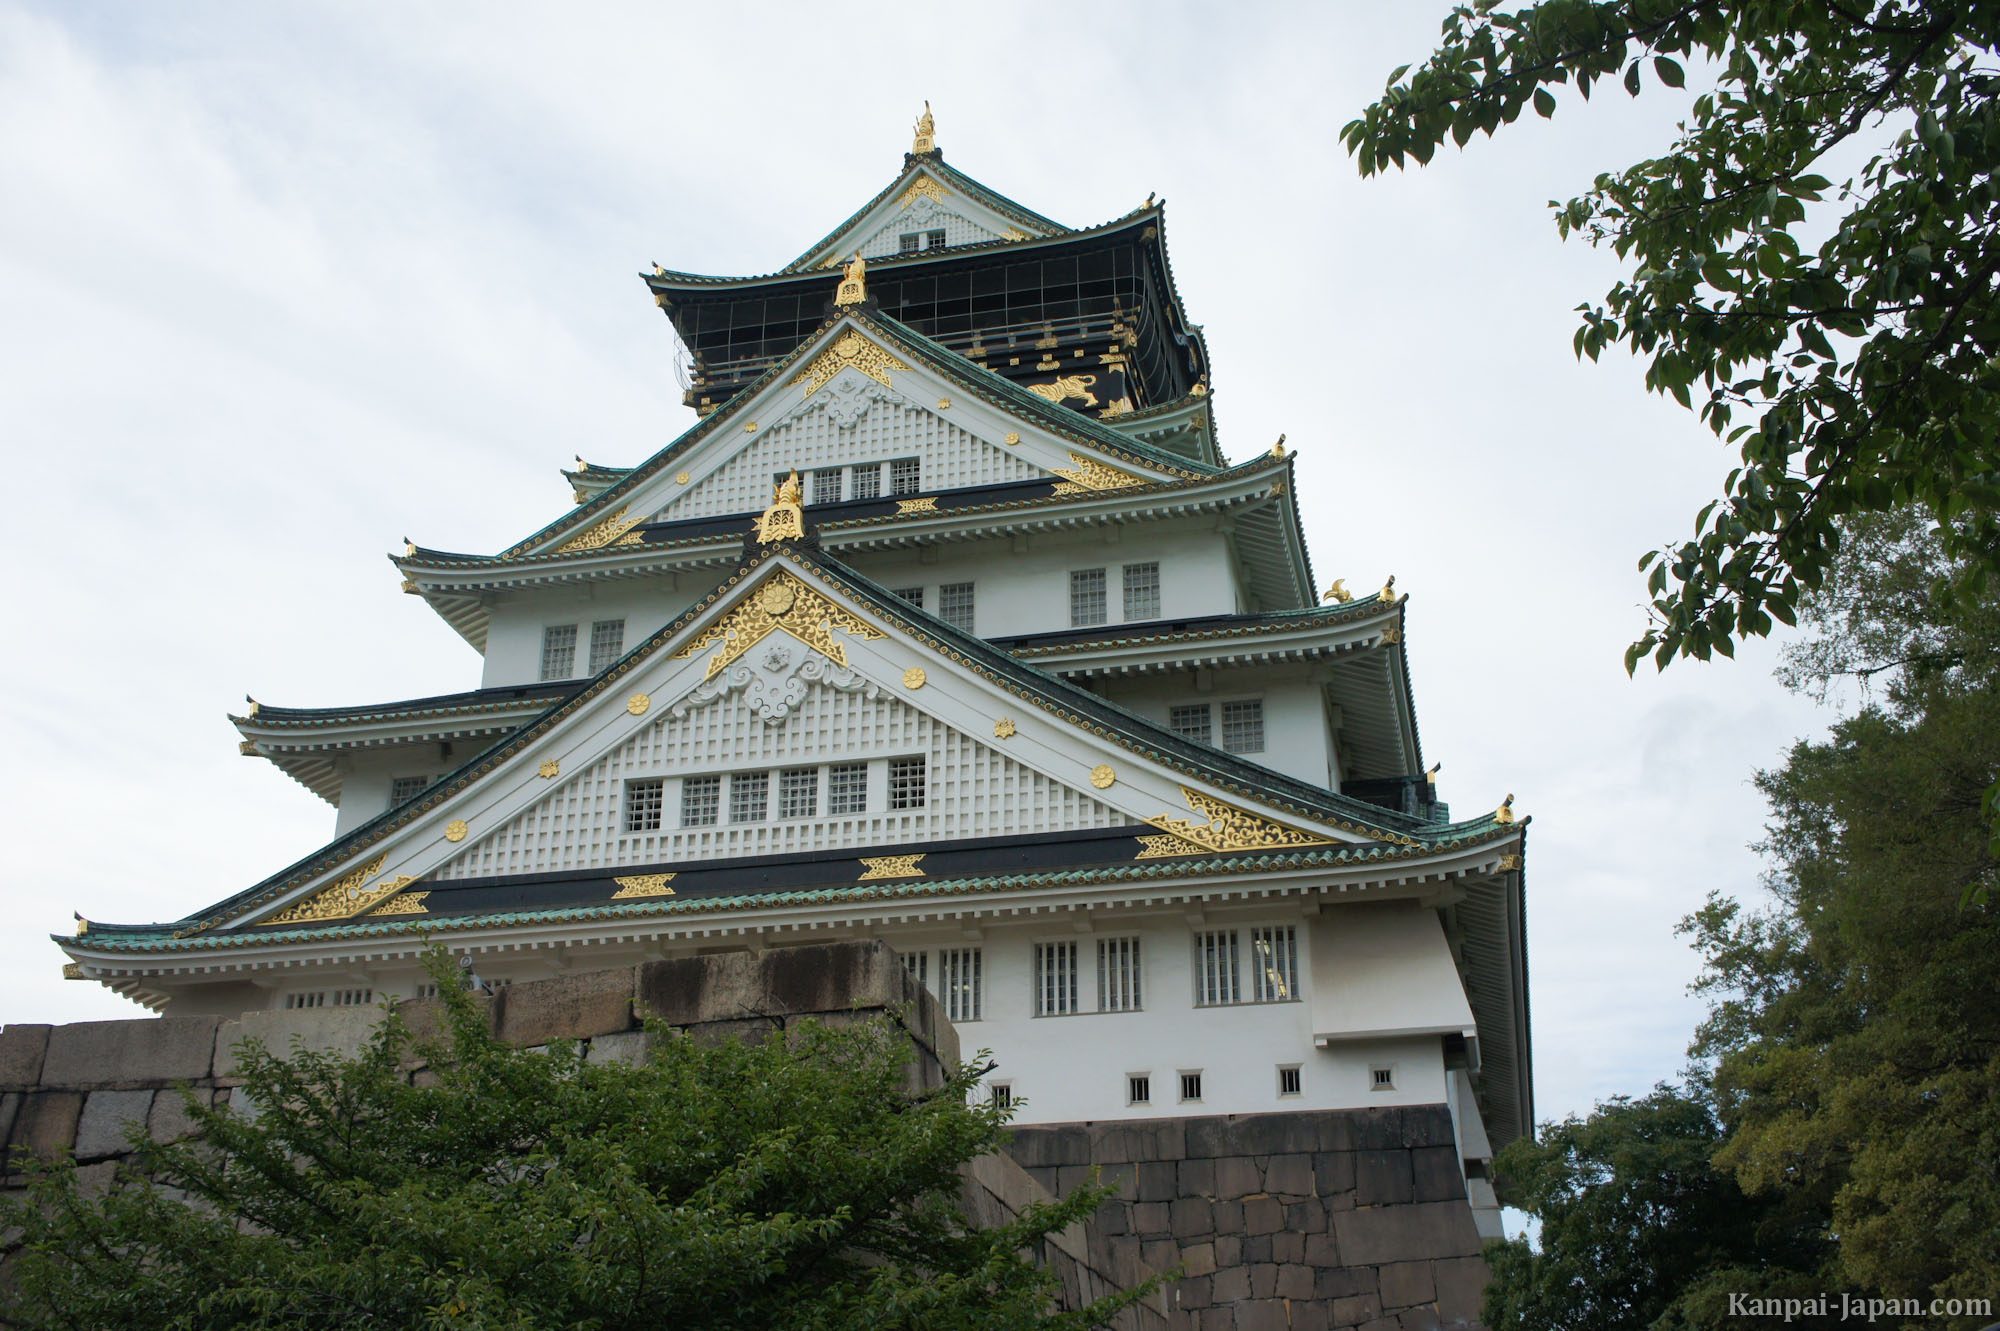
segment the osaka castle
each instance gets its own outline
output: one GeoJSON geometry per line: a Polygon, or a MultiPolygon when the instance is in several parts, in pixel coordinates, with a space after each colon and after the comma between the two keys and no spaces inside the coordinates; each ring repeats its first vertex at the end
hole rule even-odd
{"type": "Polygon", "coordinates": [[[926,118],[893,181],[790,263],[762,276],[642,275],[679,342],[693,427],[633,466],[576,461],[545,526],[495,553],[455,553],[411,543],[392,557],[402,585],[484,657],[464,693],[327,707],[256,705],[232,719],[242,748],[335,809],[331,839],[263,879],[166,923],[86,923],[60,942],[69,970],[170,1015],[367,1004],[422,993],[425,940],[439,940],[492,986],[661,958],[851,939],[886,941],[941,1002],[966,1048],[994,1051],[990,1086],[1027,1124],[1448,1105],[1474,1211],[1491,1212],[1485,1162],[1533,1124],[1523,902],[1524,820],[1494,791],[1454,822],[1419,742],[1407,597],[1385,575],[1392,552],[1342,551],[1382,572],[1321,594],[1305,543],[1293,461],[1282,441],[1224,456],[1208,345],[1177,294],[1161,203],[1091,227],[1069,228],[948,166],[926,118]]]}

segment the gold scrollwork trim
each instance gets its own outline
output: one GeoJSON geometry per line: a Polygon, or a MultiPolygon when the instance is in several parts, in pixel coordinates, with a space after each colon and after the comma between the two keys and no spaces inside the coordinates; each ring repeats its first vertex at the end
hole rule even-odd
{"type": "Polygon", "coordinates": [[[1201,823],[1165,814],[1146,820],[1168,835],[1141,837],[1142,847],[1136,858],[1145,859],[1196,853],[1298,848],[1331,844],[1331,839],[1281,824],[1184,786],[1181,791],[1189,807],[1207,820],[1201,823]]]}
{"type": "Polygon", "coordinates": [[[937,496],[924,496],[919,498],[898,500],[897,516],[915,513],[937,512],[937,496]]]}
{"type": "Polygon", "coordinates": [[[1074,452],[1070,452],[1072,467],[1052,469],[1054,475],[1065,479],[1055,487],[1053,494],[1060,495],[1119,489],[1145,484],[1145,480],[1074,452]]]}
{"type": "Polygon", "coordinates": [[[258,922],[261,926],[320,922],[342,919],[364,912],[417,880],[412,876],[402,876],[367,885],[369,879],[379,872],[386,859],[386,851],[351,870],[323,889],[279,912],[258,922]]]}
{"type": "Polygon", "coordinates": [[[939,203],[945,202],[949,197],[949,193],[936,181],[928,176],[921,176],[910,185],[900,197],[898,203],[899,209],[907,209],[920,197],[928,197],[939,203]]]}
{"type": "Polygon", "coordinates": [[[919,864],[926,856],[921,853],[911,855],[876,857],[861,857],[860,862],[866,869],[855,881],[916,877],[926,876],[919,864]]]}
{"type": "Polygon", "coordinates": [[[788,571],[780,570],[733,610],[674,654],[683,659],[721,643],[708,661],[704,678],[712,678],[774,631],[781,630],[843,667],[847,664],[843,645],[834,633],[835,628],[863,640],[882,639],[885,635],[810,587],[788,571]]]}
{"type": "Polygon", "coordinates": [[[404,892],[366,912],[370,916],[400,916],[428,914],[428,907],[424,904],[430,890],[404,892]]]}
{"type": "Polygon", "coordinates": [[[910,366],[851,328],[812,360],[800,374],[791,381],[794,385],[807,384],[805,395],[809,396],[842,370],[851,367],[858,369],[886,387],[893,389],[891,371],[909,370],[910,366]]]}
{"type": "Polygon", "coordinates": [[[627,504],[587,530],[559,546],[554,553],[560,554],[597,550],[614,544],[627,545],[642,543],[642,534],[632,530],[643,521],[644,515],[627,518],[631,507],[627,504]]]}
{"type": "Polygon", "coordinates": [[[660,897],[676,895],[675,890],[668,885],[677,875],[672,872],[657,874],[616,877],[613,881],[618,885],[619,890],[614,893],[611,900],[660,897]]]}

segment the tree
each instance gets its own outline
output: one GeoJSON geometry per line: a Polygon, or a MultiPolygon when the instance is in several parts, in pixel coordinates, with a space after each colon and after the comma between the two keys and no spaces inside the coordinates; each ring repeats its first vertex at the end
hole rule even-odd
{"type": "Polygon", "coordinates": [[[1817,1294],[1828,1245],[1817,1216],[1785,1197],[1747,1197],[1730,1174],[1710,1161],[1723,1135],[1703,1085],[1661,1085],[1643,1099],[1614,1098],[1583,1119],[1572,1116],[1505,1147],[1497,1162],[1509,1202],[1540,1220],[1539,1247],[1518,1238],[1488,1248],[1494,1279],[1485,1296],[1484,1319],[1494,1331],[1626,1331],[1725,1324],[1728,1292],[1779,1298],[1817,1294]]]}
{"type": "Polygon", "coordinates": [[[1562,88],[1584,99],[1606,78],[1637,96],[1645,79],[1682,88],[1682,57],[1708,61],[1713,78],[1666,153],[1598,177],[1589,193],[1555,208],[1558,230],[1610,247],[1632,266],[1599,306],[1584,305],[1575,349],[1593,359],[1620,342],[1648,361],[1647,386],[1692,408],[1698,390],[1702,420],[1740,446],[1741,463],[1695,520],[1692,538],[1642,557],[1652,599],[1649,627],[1627,653],[1628,670],[1649,652],[1661,668],[1678,655],[1732,654],[1735,639],[1793,621],[1801,597],[1824,582],[1847,515],[1921,505],[1962,565],[1955,600],[1977,601],[2000,560],[2000,284],[2000,193],[1992,172],[2000,153],[1999,7],[1962,0],[1550,0],[1508,13],[1485,1],[1446,18],[1441,46],[1419,70],[1396,69],[1382,98],[1342,131],[1363,175],[1431,159],[1437,147],[1514,122],[1526,107],[1552,117],[1562,88]],[[1837,189],[1819,170],[1872,143],[1882,149],[1837,189]]]}
{"type": "Polygon", "coordinates": [[[250,1041],[238,1056],[251,1113],[188,1102],[199,1138],[141,1149],[140,1171],[97,1197],[80,1192],[72,1163],[46,1168],[0,1221],[20,1228],[7,1324],[35,1328],[547,1328],[1081,1328],[1100,1324],[1144,1289],[1071,1313],[1050,1312],[1057,1282],[1023,1252],[1093,1210],[1105,1193],[1092,1187],[981,1232],[958,1212],[959,1165],[996,1147],[1007,1111],[968,1101],[981,1069],[959,1068],[933,1093],[908,1091],[909,1041],[888,1021],[833,1028],[806,1021],[762,1042],[696,1040],[655,1024],[644,1062],[588,1061],[572,1043],[527,1052],[496,1042],[476,1001],[446,984],[440,1032],[420,1038],[393,1012],[355,1058],[294,1050],[283,1057],[250,1041]]]}

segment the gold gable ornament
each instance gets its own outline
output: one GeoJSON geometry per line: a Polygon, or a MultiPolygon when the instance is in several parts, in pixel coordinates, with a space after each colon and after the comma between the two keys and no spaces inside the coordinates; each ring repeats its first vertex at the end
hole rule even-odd
{"type": "Polygon", "coordinates": [[[1206,853],[1235,853],[1244,851],[1298,849],[1334,844],[1330,838],[1292,828],[1183,786],[1181,791],[1190,809],[1206,818],[1202,823],[1166,814],[1145,820],[1165,834],[1138,836],[1141,846],[1136,860],[1206,853]]]}
{"type": "Polygon", "coordinates": [[[845,267],[843,278],[836,290],[834,301],[836,307],[849,307],[863,304],[867,298],[865,279],[867,261],[857,253],[845,267]]]}
{"type": "Polygon", "coordinates": [[[935,138],[935,121],[927,98],[924,112],[915,123],[911,153],[917,155],[928,154],[936,151],[935,138]]]}
{"type": "Polygon", "coordinates": [[[721,644],[708,660],[703,677],[710,680],[774,631],[782,631],[841,666],[847,665],[844,647],[833,631],[838,629],[858,639],[871,640],[887,636],[819,593],[787,571],[780,570],[758,590],[743,599],[732,611],[673,654],[677,658],[688,658],[721,644]]]}
{"type": "Polygon", "coordinates": [[[757,521],[757,539],[762,545],[788,539],[803,539],[804,533],[801,499],[802,495],[800,479],[795,468],[775,490],[773,502],[757,521]]]}

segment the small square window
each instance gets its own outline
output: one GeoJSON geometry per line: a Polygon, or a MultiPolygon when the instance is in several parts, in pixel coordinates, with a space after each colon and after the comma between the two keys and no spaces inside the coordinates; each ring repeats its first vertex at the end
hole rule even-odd
{"type": "Polygon", "coordinates": [[[1370,1073],[1370,1082],[1371,1090],[1380,1091],[1395,1090],[1394,1066],[1386,1065],[1371,1066],[1370,1073]]]}
{"type": "Polygon", "coordinates": [[[593,622],[590,640],[589,673],[594,676],[613,664],[623,655],[626,623],[623,618],[593,622]]]}
{"type": "Polygon", "coordinates": [[[1179,1100],[1184,1103],[1201,1101],[1202,1097],[1202,1072],[1198,1070],[1188,1071],[1184,1070],[1179,1073],[1180,1091],[1179,1100]]]}
{"type": "Polygon", "coordinates": [[[924,607],[924,588],[920,586],[891,589],[893,595],[920,609],[924,607]]]}
{"type": "Polygon", "coordinates": [[[813,472],[811,478],[811,496],[809,502],[815,505],[837,503],[841,500],[842,479],[841,468],[820,468],[813,472]]]}
{"type": "Polygon", "coordinates": [[[430,778],[426,776],[404,776],[392,778],[390,801],[392,805],[399,805],[414,797],[428,786],[430,778]]]}
{"type": "Polygon", "coordinates": [[[624,831],[628,833],[652,831],[661,828],[664,797],[664,780],[660,778],[627,781],[625,789],[625,808],[624,831]]]}
{"type": "Polygon", "coordinates": [[[946,231],[942,229],[933,229],[926,232],[926,249],[940,249],[946,246],[946,231]]]}
{"type": "Polygon", "coordinates": [[[970,582],[942,584],[939,589],[938,614],[944,621],[968,633],[974,630],[974,584],[970,582]]]}
{"type": "Polygon", "coordinates": [[[1184,738],[1206,744],[1211,742],[1211,708],[1208,703],[1177,705],[1170,707],[1170,730],[1184,738]]]}
{"type": "Polygon", "coordinates": [[[577,625],[571,624],[545,626],[540,677],[544,681],[570,679],[574,673],[577,638],[577,625]]]}
{"type": "Polygon", "coordinates": [[[835,764],[828,769],[828,815],[839,816],[863,813],[866,809],[867,767],[865,763],[835,764]]]}
{"type": "Polygon", "coordinates": [[[784,769],[780,775],[780,818],[812,817],[817,813],[818,769],[814,767],[784,769]]]}
{"type": "Polygon", "coordinates": [[[1301,1095],[1301,1067],[1296,1065],[1278,1067],[1278,1094],[1284,1097],[1301,1095]]]}
{"type": "Polygon", "coordinates": [[[923,756],[890,760],[888,773],[889,807],[892,811],[924,808],[927,796],[927,759],[923,756]]]}
{"type": "Polygon", "coordinates": [[[918,495],[921,489],[921,460],[914,458],[892,460],[889,465],[892,496],[918,495]]]}
{"type": "Polygon", "coordinates": [[[1229,752],[1238,753],[1262,752],[1265,746],[1264,719],[1261,699],[1222,703],[1221,732],[1222,747],[1229,752]]]}
{"type": "Polygon", "coordinates": [[[681,788],[681,825],[685,827],[712,826],[718,821],[721,777],[717,775],[684,778],[681,788]]]}
{"type": "Polygon", "coordinates": [[[1070,575],[1070,602],[1072,627],[1099,626],[1107,622],[1106,570],[1101,568],[1072,571],[1070,575]]]}
{"type": "Polygon", "coordinates": [[[769,773],[765,772],[736,773],[730,777],[730,823],[762,822],[767,818],[769,802],[769,773]]]}
{"type": "Polygon", "coordinates": [[[1123,566],[1123,611],[1126,621],[1156,619],[1161,613],[1160,565],[1156,562],[1138,563],[1123,566]]]}
{"type": "Polygon", "coordinates": [[[881,495],[881,464],[867,464],[854,467],[851,474],[851,497],[856,500],[875,499],[881,495]]]}
{"type": "Polygon", "coordinates": [[[905,233],[898,236],[898,254],[910,254],[918,252],[922,241],[922,235],[918,233],[905,233]]]}
{"type": "Polygon", "coordinates": [[[991,1101],[998,1108],[1007,1109],[1012,1107],[1013,1097],[1011,1083],[990,1083],[989,1090],[991,1101]]]}
{"type": "Polygon", "coordinates": [[[1143,1105],[1150,1104],[1150,1074],[1132,1074],[1127,1077],[1128,1090],[1127,1103],[1131,1105],[1143,1105]]]}

